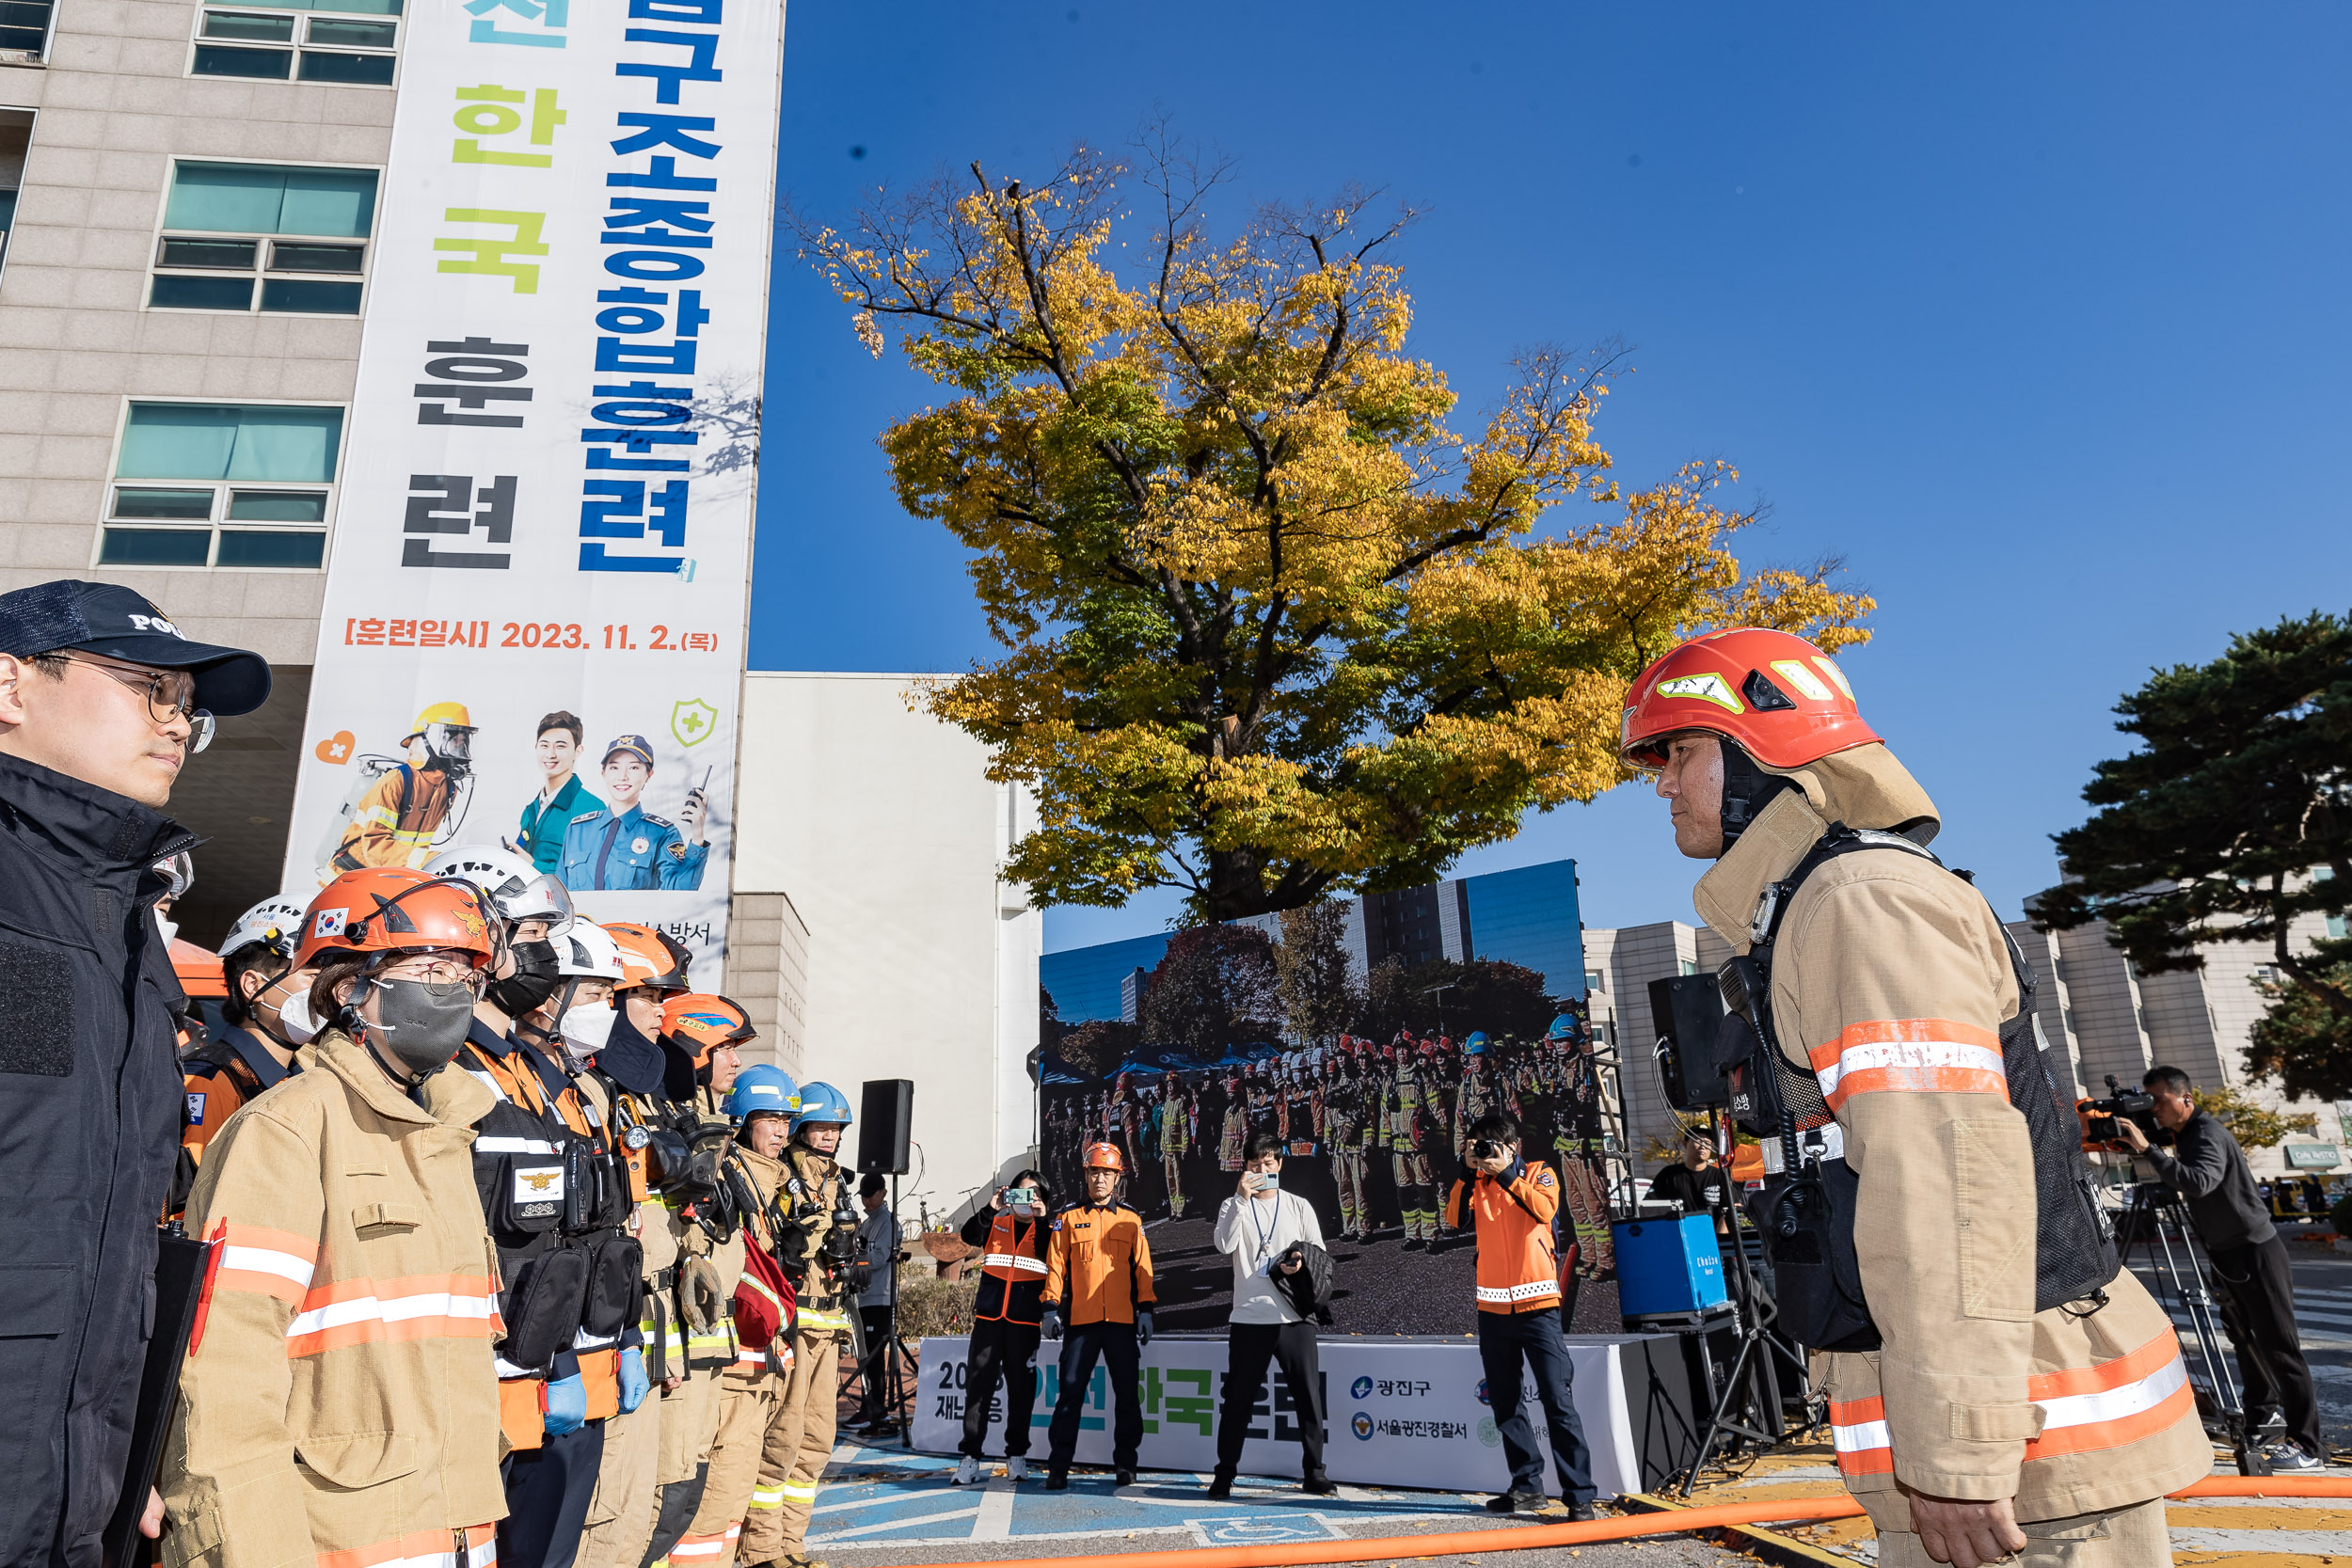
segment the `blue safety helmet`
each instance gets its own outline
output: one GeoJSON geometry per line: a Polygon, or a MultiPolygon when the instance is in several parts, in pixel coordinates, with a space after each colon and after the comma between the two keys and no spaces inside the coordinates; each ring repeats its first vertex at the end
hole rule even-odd
{"type": "Polygon", "coordinates": [[[841,1091],[818,1080],[803,1085],[800,1094],[798,1107],[794,1114],[790,1131],[795,1136],[804,1126],[818,1123],[836,1123],[846,1129],[853,1119],[849,1103],[841,1091]]]}
{"type": "Polygon", "coordinates": [[[795,1115],[802,1106],[802,1094],[790,1076],[775,1066],[762,1064],[741,1069],[723,1105],[727,1116],[741,1124],[755,1114],[795,1115]]]}
{"type": "Polygon", "coordinates": [[[1550,1041],[1564,1041],[1575,1038],[1578,1032],[1578,1022],[1574,1015],[1563,1014],[1556,1017],[1548,1029],[1546,1038],[1550,1041]]]}
{"type": "Polygon", "coordinates": [[[1463,1053],[1466,1056],[1485,1054],[1488,1048],[1488,1037],[1483,1032],[1472,1032],[1465,1040],[1463,1046],[1463,1053]]]}

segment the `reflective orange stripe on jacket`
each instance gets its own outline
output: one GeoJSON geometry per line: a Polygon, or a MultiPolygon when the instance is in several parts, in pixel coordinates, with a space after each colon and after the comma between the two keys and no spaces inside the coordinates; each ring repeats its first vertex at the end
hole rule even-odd
{"type": "Polygon", "coordinates": [[[1011,1214],[1000,1214],[993,1222],[983,1254],[983,1274],[1009,1283],[1041,1281],[1047,1275],[1047,1265],[1036,1247],[1040,1227],[1031,1226],[1025,1238],[1016,1240],[1019,1230],[1011,1214]]]}
{"type": "Polygon", "coordinates": [[[1808,1059],[1828,1106],[1836,1112],[1854,1094],[1880,1091],[1973,1092],[2009,1098],[2006,1069],[1999,1038],[1994,1030],[1945,1019],[1868,1020],[1848,1025],[1836,1039],[1811,1050],[1808,1059]]]}
{"type": "MultiPolygon", "coordinates": [[[[2025,1443],[2026,1461],[2124,1446],[2164,1432],[2194,1406],[2194,1398],[2173,1330],[2169,1328],[2138,1349],[2100,1365],[2030,1376],[2027,1396],[2042,1414],[2042,1433],[2025,1443]]],[[[1831,1404],[1831,1420],[1839,1470],[1849,1476],[1892,1473],[1894,1462],[1882,1396],[1831,1404]]]]}
{"type": "Polygon", "coordinates": [[[1455,1184],[1447,1201],[1447,1225],[1460,1229],[1466,1202],[1476,1227],[1476,1306],[1482,1311],[1510,1314],[1534,1311],[1560,1306],[1559,1266],[1550,1226],[1561,1198],[1557,1180],[1546,1164],[1528,1162],[1521,1176],[1507,1185],[1492,1177],[1455,1184]]]}
{"type": "Polygon", "coordinates": [[[491,1568],[497,1560],[494,1528],[486,1524],[457,1531],[439,1529],[416,1532],[363,1547],[317,1553],[314,1568],[491,1568]]]}
{"type": "Polygon", "coordinates": [[[214,1233],[225,1244],[213,1289],[266,1294],[295,1307],[285,1331],[287,1357],[297,1358],[368,1341],[394,1342],[432,1338],[491,1338],[504,1329],[497,1308],[495,1282],[486,1276],[441,1275],[378,1280],[363,1275],[316,1282],[317,1243],[290,1233],[224,1222],[214,1233]]]}

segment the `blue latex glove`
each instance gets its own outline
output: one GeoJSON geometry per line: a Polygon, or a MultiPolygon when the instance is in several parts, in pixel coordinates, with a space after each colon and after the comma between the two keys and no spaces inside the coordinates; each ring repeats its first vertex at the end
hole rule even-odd
{"type": "Polygon", "coordinates": [[[551,1435],[564,1435],[578,1430],[586,1421],[586,1401],[584,1385],[580,1376],[576,1373],[570,1377],[549,1381],[546,1386],[545,1431],[551,1435]]]}
{"type": "Polygon", "coordinates": [[[1057,1341],[1062,1338],[1064,1330],[1061,1313],[1057,1307],[1048,1307],[1044,1311],[1041,1327],[1041,1337],[1047,1341],[1057,1341]]]}
{"type": "Polygon", "coordinates": [[[642,1347],[622,1350],[617,1360],[617,1373],[619,1387],[619,1410],[625,1414],[635,1411],[649,1393],[649,1381],[644,1370],[642,1347]]]}
{"type": "Polygon", "coordinates": [[[1153,1336],[1153,1316],[1151,1309],[1145,1308],[1137,1311],[1136,1323],[1136,1336],[1138,1346],[1148,1346],[1153,1336]]]}

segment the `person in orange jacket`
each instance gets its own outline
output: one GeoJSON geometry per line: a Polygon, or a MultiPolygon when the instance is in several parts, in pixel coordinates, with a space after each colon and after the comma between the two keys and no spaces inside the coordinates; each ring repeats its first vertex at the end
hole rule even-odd
{"type": "Polygon", "coordinates": [[[1454,1183],[1446,1204],[1445,1224],[1457,1229],[1473,1221],[1476,1232],[1476,1296],[1479,1349],[1488,1399],[1511,1471],[1510,1486],[1485,1505],[1492,1513],[1535,1512],[1546,1504],[1541,1459],[1522,1401],[1522,1367],[1533,1372],[1564,1497],[1573,1520],[1593,1519],[1595,1491],[1586,1442],[1573,1403],[1571,1368],[1563,1334],[1555,1220],[1562,1200],[1559,1180],[1547,1165],[1522,1158],[1523,1129],[1508,1113],[1494,1109],[1472,1125],[1465,1177],[1454,1183]]]}
{"type": "Polygon", "coordinates": [[[1107,1364],[1114,1400],[1114,1460],[1117,1487],[1134,1483],[1143,1421],[1136,1384],[1140,1350],[1152,1337],[1153,1269],[1140,1214],[1117,1197],[1125,1164],[1118,1145],[1101,1141],[1088,1146],[1082,1166],[1088,1201],[1068,1207],[1056,1216],[1049,1234],[1041,1330],[1044,1340],[1063,1341],[1058,1367],[1059,1391],[1049,1430],[1048,1490],[1066,1490],[1087,1393],[1097,1359],[1107,1364]]]}

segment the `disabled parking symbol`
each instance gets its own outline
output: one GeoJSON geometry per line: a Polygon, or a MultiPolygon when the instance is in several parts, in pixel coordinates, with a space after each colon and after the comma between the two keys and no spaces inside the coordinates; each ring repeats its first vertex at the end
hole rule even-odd
{"type": "Polygon", "coordinates": [[[1312,1515],[1284,1514],[1260,1514],[1187,1519],[1186,1523],[1203,1545],[1248,1545],[1290,1542],[1321,1541],[1336,1538],[1337,1532],[1324,1521],[1312,1515]]]}

